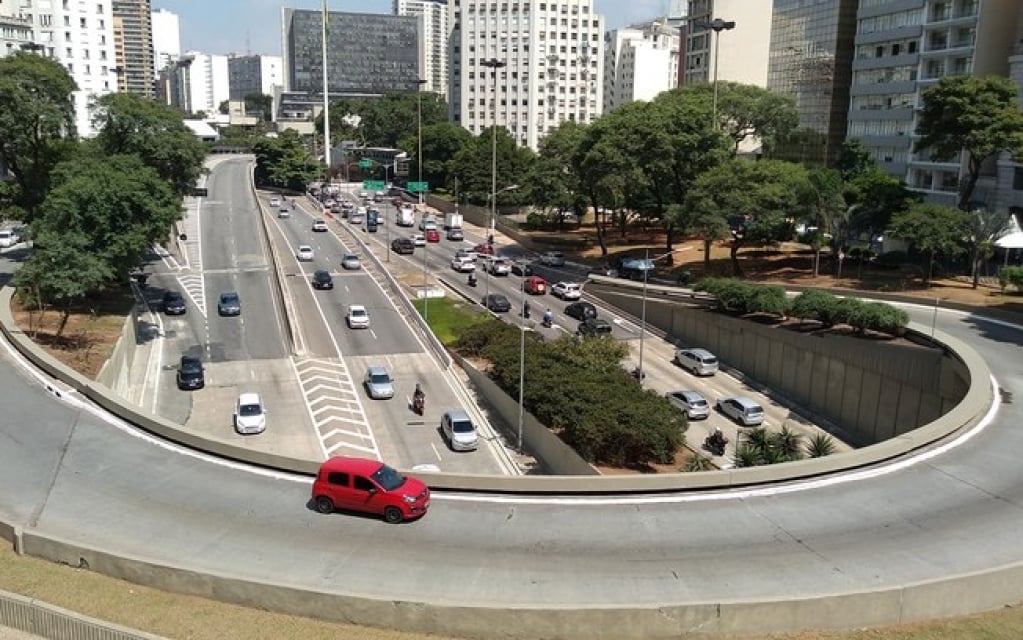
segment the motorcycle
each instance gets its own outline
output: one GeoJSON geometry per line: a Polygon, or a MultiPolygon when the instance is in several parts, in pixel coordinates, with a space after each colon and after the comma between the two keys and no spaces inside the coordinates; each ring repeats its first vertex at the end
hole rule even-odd
{"type": "Polygon", "coordinates": [[[467,282],[468,286],[472,287],[476,287],[477,285],[477,278],[474,273],[469,275],[467,282]]]}
{"type": "Polygon", "coordinates": [[[425,394],[421,394],[413,396],[412,408],[415,413],[421,416],[423,415],[425,408],[425,394]]]}
{"type": "Polygon", "coordinates": [[[550,316],[545,316],[542,321],[541,325],[545,328],[552,328],[553,324],[553,320],[550,316]]]}
{"type": "Polygon", "coordinates": [[[725,451],[725,446],[728,442],[727,438],[723,436],[716,438],[713,434],[707,436],[703,444],[703,448],[715,455],[720,456],[724,455],[725,451]]]}

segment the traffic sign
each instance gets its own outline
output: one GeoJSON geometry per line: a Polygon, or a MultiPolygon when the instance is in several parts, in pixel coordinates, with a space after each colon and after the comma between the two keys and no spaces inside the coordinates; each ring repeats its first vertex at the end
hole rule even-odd
{"type": "Polygon", "coordinates": [[[407,183],[407,187],[408,191],[415,193],[426,192],[428,191],[428,182],[423,182],[411,181],[407,183]]]}
{"type": "Polygon", "coordinates": [[[373,167],[373,161],[368,159],[365,159],[358,161],[357,166],[364,169],[371,168],[373,167]]]}
{"type": "Polygon", "coordinates": [[[362,184],[363,185],[363,189],[371,191],[383,191],[385,187],[385,182],[380,180],[364,180],[362,184]]]}

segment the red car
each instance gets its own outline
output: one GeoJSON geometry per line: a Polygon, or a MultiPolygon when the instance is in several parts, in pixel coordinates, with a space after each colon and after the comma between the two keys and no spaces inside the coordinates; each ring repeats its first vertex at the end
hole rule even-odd
{"type": "Polygon", "coordinates": [[[440,242],[440,235],[439,231],[435,228],[427,228],[424,233],[427,242],[434,243],[440,242]]]}
{"type": "Polygon", "coordinates": [[[538,295],[542,295],[546,294],[548,287],[547,281],[543,278],[539,276],[532,276],[524,279],[523,284],[524,291],[530,294],[538,295]]]}
{"type": "Polygon", "coordinates": [[[480,255],[487,255],[491,256],[496,254],[495,253],[493,245],[486,243],[482,243],[475,246],[473,250],[480,255]]]}
{"type": "Polygon", "coordinates": [[[381,515],[387,523],[396,523],[424,515],[429,507],[430,493],[425,484],[414,478],[404,476],[387,465],[375,460],[350,457],[333,457],[321,464],[312,487],[312,499],[319,513],[332,513],[336,510],[355,511],[381,515]]]}

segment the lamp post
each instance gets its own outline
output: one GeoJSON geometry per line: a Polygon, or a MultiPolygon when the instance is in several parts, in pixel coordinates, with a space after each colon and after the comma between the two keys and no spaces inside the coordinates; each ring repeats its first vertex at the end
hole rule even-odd
{"type": "Polygon", "coordinates": [[[712,115],[714,129],[718,127],[717,113],[718,93],[718,75],[719,61],[720,35],[721,31],[734,29],[736,25],[736,21],[726,21],[716,17],[712,22],[702,24],[705,28],[709,28],[715,32],[715,50],[714,63],[712,115]]]}
{"type": "MultiPolygon", "coordinates": [[[[417,165],[418,181],[422,184],[423,177],[422,164],[423,166],[422,143],[422,106],[421,102],[422,86],[428,81],[424,79],[419,79],[417,87],[417,165]]],[[[424,195],[421,189],[418,194],[421,208],[424,201],[424,195]]]]}
{"type": "Polygon", "coordinates": [[[683,251],[688,247],[670,251],[651,259],[649,255],[649,249],[646,250],[643,268],[643,286],[642,291],[641,314],[640,336],[639,345],[639,360],[637,370],[637,379],[641,383],[644,376],[643,369],[644,346],[647,292],[648,275],[655,262],[671,256],[675,253],[683,251]]]}
{"type": "Polygon", "coordinates": [[[323,0],[322,9],[321,59],[322,69],[323,99],[324,143],[324,153],[326,176],[326,181],[329,186],[331,180],[331,159],[330,136],[329,113],[328,77],[327,64],[327,33],[328,13],[327,0],[323,0]]]}
{"type": "MultiPolygon", "coordinates": [[[[514,184],[503,188],[495,193],[488,194],[493,201],[496,201],[496,197],[498,194],[518,189],[520,185],[514,184]]],[[[490,273],[489,269],[485,269],[485,300],[489,295],[489,277],[490,273]]],[[[492,247],[492,243],[488,245],[492,247]]]]}
{"type": "Polygon", "coordinates": [[[492,182],[491,192],[494,196],[491,203],[490,224],[489,237],[493,236],[495,230],[496,214],[496,199],[497,187],[496,164],[496,131],[497,121],[496,104],[497,82],[497,69],[505,67],[508,64],[495,58],[491,58],[480,63],[484,66],[491,68],[494,81],[493,86],[493,94],[491,100],[491,105],[493,113],[492,132],[491,140],[492,152],[491,164],[492,182]]]}
{"type": "Polygon", "coordinates": [[[525,312],[526,304],[525,276],[523,276],[520,287],[521,291],[522,302],[520,316],[520,368],[519,385],[517,439],[517,451],[521,454],[523,450],[523,431],[524,409],[524,377],[525,355],[525,339],[526,329],[525,322],[526,316],[525,312]]]}

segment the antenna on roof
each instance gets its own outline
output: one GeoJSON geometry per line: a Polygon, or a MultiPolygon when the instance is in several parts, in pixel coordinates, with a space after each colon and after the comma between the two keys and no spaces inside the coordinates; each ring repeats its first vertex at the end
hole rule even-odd
{"type": "Polygon", "coordinates": [[[251,56],[250,39],[250,30],[246,27],[245,46],[246,56],[251,56]]]}

